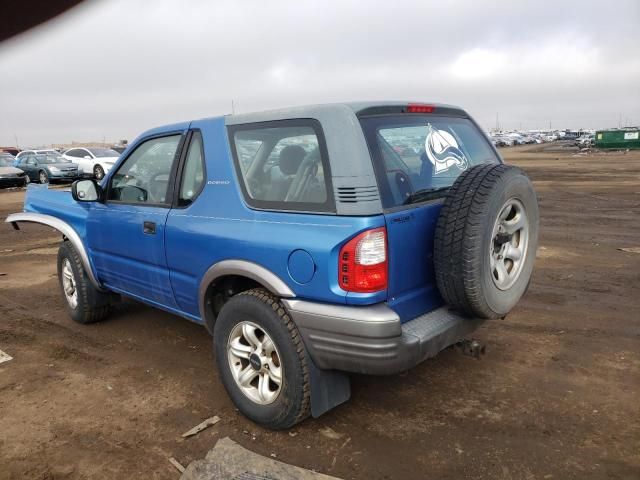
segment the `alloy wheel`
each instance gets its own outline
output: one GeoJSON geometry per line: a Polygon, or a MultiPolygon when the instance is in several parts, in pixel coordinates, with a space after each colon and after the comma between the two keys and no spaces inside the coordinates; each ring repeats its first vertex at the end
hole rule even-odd
{"type": "Polygon", "coordinates": [[[72,309],[76,308],[78,304],[77,287],[72,267],[70,262],[68,258],[64,258],[62,265],[62,282],[64,294],[67,301],[69,305],[72,309]]]}
{"type": "Polygon", "coordinates": [[[283,385],[283,368],[280,355],[274,342],[264,329],[254,323],[246,321],[240,321],[232,330],[227,343],[227,356],[232,375],[237,385],[244,395],[257,404],[264,405],[273,403],[280,393],[283,385]]]}
{"type": "Polygon", "coordinates": [[[495,286],[501,290],[508,290],[517,280],[522,270],[527,252],[529,233],[529,226],[527,216],[522,202],[515,198],[510,198],[503,206],[494,224],[490,249],[490,262],[491,276],[495,286]]]}

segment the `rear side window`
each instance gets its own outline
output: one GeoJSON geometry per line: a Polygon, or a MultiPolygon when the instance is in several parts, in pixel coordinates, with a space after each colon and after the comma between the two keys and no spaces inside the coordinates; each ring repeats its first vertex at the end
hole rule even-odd
{"type": "Polygon", "coordinates": [[[83,158],[85,155],[88,156],[88,154],[86,151],[78,149],[72,149],[66,153],[66,155],[79,158],[83,158]]]}
{"type": "Polygon", "coordinates": [[[487,139],[471,120],[464,118],[433,115],[405,115],[378,116],[360,119],[373,160],[384,208],[392,208],[441,197],[463,171],[475,165],[485,163],[498,163],[499,159],[487,139]]]}
{"type": "Polygon", "coordinates": [[[325,143],[319,123],[315,120],[303,119],[259,123],[229,127],[231,143],[237,171],[246,201],[252,207],[275,210],[296,210],[314,212],[335,212],[325,143]]]}

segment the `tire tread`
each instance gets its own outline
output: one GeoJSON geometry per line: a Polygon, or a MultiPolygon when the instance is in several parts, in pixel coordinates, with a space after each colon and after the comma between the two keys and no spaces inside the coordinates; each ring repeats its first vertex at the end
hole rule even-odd
{"type": "Polygon", "coordinates": [[[446,198],[437,223],[434,239],[434,263],[436,280],[440,293],[447,303],[469,315],[484,318],[495,318],[499,315],[490,309],[484,300],[480,279],[482,272],[481,251],[487,223],[492,217],[488,207],[493,191],[506,173],[513,170],[526,177],[525,173],[517,167],[503,164],[481,164],[473,167],[462,173],[453,184],[446,198]]]}

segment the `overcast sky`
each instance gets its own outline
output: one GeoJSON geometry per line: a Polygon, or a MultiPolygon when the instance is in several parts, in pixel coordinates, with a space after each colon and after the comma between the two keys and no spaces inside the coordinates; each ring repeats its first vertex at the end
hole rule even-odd
{"type": "Polygon", "coordinates": [[[639,0],[536,2],[494,1],[334,1],[196,0],[186,1],[92,0],[44,25],[0,44],[0,145],[14,145],[16,135],[20,147],[77,141],[130,140],[146,129],[166,123],[230,113],[232,98],[239,112],[303,104],[356,100],[409,99],[450,103],[464,107],[487,129],[496,125],[496,112],[503,128],[567,128],[601,128],[627,123],[640,124],[640,4],[639,0]]]}

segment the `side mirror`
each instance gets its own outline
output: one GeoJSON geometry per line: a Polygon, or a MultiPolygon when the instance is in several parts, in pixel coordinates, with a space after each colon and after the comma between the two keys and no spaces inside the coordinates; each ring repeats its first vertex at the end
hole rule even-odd
{"type": "Polygon", "coordinates": [[[102,197],[102,190],[99,184],[94,179],[87,179],[85,180],[78,180],[73,183],[71,189],[72,196],[75,201],[82,202],[92,202],[101,201],[102,197]]]}

